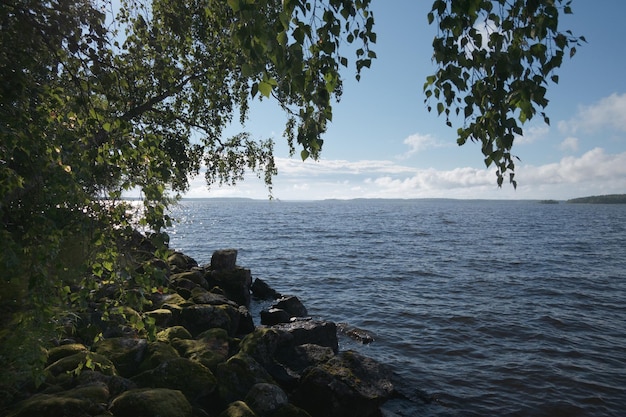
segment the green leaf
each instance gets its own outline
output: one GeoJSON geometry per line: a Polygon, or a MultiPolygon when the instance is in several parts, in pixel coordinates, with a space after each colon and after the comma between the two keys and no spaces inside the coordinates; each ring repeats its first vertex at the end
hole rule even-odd
{"type": "Polygon", "coordinates": [[[308,157],[309,159],[310,154],[308,150],[304,149],[303,149],[300,154],[303,161],[305,161],[308,157]]]}
{"type": "Polygon", "coordinates": [[[271,94],[272,90],[272,86],[269,82],[265,81],[261,81],[258,85],[258,91],[264,96],[269,98],[271,94]]]}
{"type": "Polygon", "coordinates": [[[231,9],[235,12],[239,12],[240,10],[240,1],[238,0],[227,0],[227,2],[231,9]]]}

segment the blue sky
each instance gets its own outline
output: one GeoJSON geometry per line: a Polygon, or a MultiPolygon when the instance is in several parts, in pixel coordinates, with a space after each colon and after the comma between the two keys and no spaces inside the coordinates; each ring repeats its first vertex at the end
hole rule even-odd
{"type": "MultiPolygon", "coordinates": [[[[548,127],[538,118],[524,125],[526,135],[516,140],[512,153],[521,159],[516,168],[517,190],[507,184],[498,189],[494,172],[485,168],[479,146],[471,142],[459,148],[456,143],[455,128],[446,127],[444,118],[427,112],[422,91],[426,76],[433,73],[431,41],[437,30],[425,20],[433,1],[397,0],[390,1],[374,0],[372,7],[376,21],[377,43],[373,48],[379,57],[359,81],[355,82],[351,69],[345,73],[344,93],[340,103],[334,105],[333,121],[324,137],[324,147],[320,160],[302,162],[298,154],[290,159],[283,134],[285,115],[270,99],[254,105],[244,129],[257,138],[275,138],[278,173],[274,180],[274,197],[284,200],[303,200],[333,198],[412,198],[567,199],[582,196],[626,192],[626,48],[623,43],[626,33],[623,17],[626,13],[626,3],[622,0],[573,0],[573,15],[561,16],[560,27],[586,37],[588,43],[579,48],[573,59],[566,59],[559,73],[559,85],[550,85],[547,97],[550,101],[547,112],[552,124],[548,127]]],[[[202,175],[192,180],[190,191],[184,197],[234,197],[267,198],[268,193],[262,181],[252,175],[237,186],[206,189],[202,175]]]]}

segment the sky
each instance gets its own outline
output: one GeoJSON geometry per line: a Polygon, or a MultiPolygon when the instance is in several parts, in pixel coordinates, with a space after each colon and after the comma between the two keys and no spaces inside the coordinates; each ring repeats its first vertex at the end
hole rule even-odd
{"type": "MultiPolygon", "coordinates": [[[[284,200],[303,200],[367,198],[542,199],[564,200],[581,196],[626,193],[626,49],[624,45],[626,4],[623,0],[573,0],[573,14],[560,17],[560,28],[585,37],[587,41],[571,60],[566,58],[558,71],[559,83],[549,85],[547,97],[550,101],[546,111],[551,123],[548,127],[539,116],[524,125],[524,136],[516,138],[512,153],[520,159],[516,164],[517,190],[506,182],[499,189],[494,171],[485,167],[479,145],[469,142],[460,148],[456,143],[456,128],[447,128],[444,117],[427,111],[422,90],[425,78],[435,72],[432,56],[432,41],[437,28],[428,25],[426,16],[432,4],[431,0],[374,0],[372,5],[378,42],[372,47],[378,57],[357,83],[352,68],[344,73],[344,89],[341,101],[333,106],[333,121],[325,135],[321,159],[302,161],[298,152],[291,158],[283,134],[286,116],[272,100],[255,103],[243,129],[258,139],[274,138],[278,173],[273,182],[273,198],[284,200]]],[[[186,198],[225,197],[268,198],[268,191],[262,180],[252,174],[234,187],[206,187],[202,174],[192,180],[186,198]]],[[[231,134],[240,131],[241,126],[233,126],[231,134]]]]}

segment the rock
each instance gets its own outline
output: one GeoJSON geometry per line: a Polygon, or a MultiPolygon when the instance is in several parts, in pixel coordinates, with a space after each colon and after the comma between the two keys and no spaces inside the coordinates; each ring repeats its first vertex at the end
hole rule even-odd
{"type": "Polygon", "coordinates": [[[279,348],[287,346],[291,346],[294,337],[287,332],[279,330],[275,328],[267,328],[259,327],[242,339],[240,346],[240,352],[253,358],[259,363],[265,366],[271,365],[274,361],[274,357],[279,348]]]}
{"type": "Polygon", "coordinates": [[[223,363],[218,364],[216,371],[216,375],[218,382],[218,391],[221,399],[227,404],[239,400],[243,400],[252,386],[258,383],[275,383],[268,372],[256,361],[250,356],[240,352],[223,363]]]}
{"type": "Polygon", "coordinates": [[[224,329],[217,328],[206,331],[199,335],[197,340],[192,340],[176,339],[171,342],[172,345],[182,356],[198,362],[210,369],[210,370],[215,371],[217,364],[223,362],[228,358],[230,339],[227,333],[224,329]]]}
{"type": "Polygon", "coordinates": [[[199,363],[186,358],[176,358],[165,362],[153,369],[142,373],[130,379],[141,387],[160,388],[165,388],[181,391],[187,398],[191,402],[202,402],[213,393],[216,387],[216,379],[212,372],[206,367],[199,363]]]}
{"type": "Polygon", "coordinates": [[[173,312],[168,309],[162,308],[150,311],[144,313],[145,316],[154,320],[156,326],[161,327],[165,327],[171,323],[173,316],[173,312]]]}
{"type": "Polygon", "coordinates": [[[299,374],[308,368],[312,366],[318,365],[326,362],[335,356],[335,354],[331,348],[313,344],[304,344],[288,349],[279,349],[276,353],[275,357],[277,361],[286,366],[295,373],[299,374]]]}
{"type": "Polygon", "coordinates": [[[85,351],[81,351],[81,352],[62,358],[45,368],[44,372],[48,373],[53,376],[58,376],[59,374],[78,371],[79,374],[82,370],[95,370],[105,375],[117,375],[117,371],[113,363],[107,358],[97,353],[85,351]]]}
{"type": "Polygon", "coordinates": [[[258,417],[248,406],[245,402],[241,401],[235,401],[228,406],[218,417],[258,417]]]}
{"type": "Polygon", "coordinates": [[[344,334],[354,340],[363,344],[368,344],[374,342],[374,336],[366,330],[351,326],[345,323],[337,323],[337,329],[340,333],[344,334]]]}
{"type": "Polygon", "coordinates": [[[222,249],[214,252],[212,256],[210,265],[212,270],[217,271],[227,271],[235,269],[238,251],[235,249],[222,249]]]}
{"type": "Polygon", "coordinates": [[[191,299],[194,303],[199,304],[204,304],[217,305],[228,304],[238,308],[238,304],[233,301],[229,300],[225,295],[221,294],[217,294],[209,291],[201,287],[195,287],[191,292],[191,299]]]}
{"type": "Polygon", "coordinates": [[[372,359],[351,351],[345,351],[334,357],[324,364],[309,368],[303,375],[301,381],[293,395],[294,404],[304,409],[314,417],[362,417],[377,416],[380,412],[379,407],[393,394],[393,386],[391,382],[391,372],[372,359]]]}
{"type": "Polygon", "coordinates": [[[87,351],[87,347],[82,344],[76,343],[72,343],[51,348],[48,352],[47,361],[47,366],[65,357],[70,356],[74,354],[82,352],[87,351]]]}
{"type": "Polygon", "coordinates": [[[286,311],[282,309],[276,308],[268,308],[270,309],[260,311],[261,324],[269,326],[282,323],[287,323],[290,321],[291,315],[286,311]]]}
{"type": "Polygon", "coordinates": [[[192,339],[193,336],[189,332],[185,327],[181,326],[172,326],[161,331],[157,333],[156,338],[157,341],[165,342],[169,342],[175,338],[184,339],[192,339]]]}
{"type": "Polygon", "coordinates": [[[120,337],[101,340],[95,344],[94,348],[96,353],[103,355],[112,361],[120,375],[124,377],[129,377],[134,375],[143,359],[147,344],[147,340],[134,338],[120,337]]]}
{"type": "Polygon", "coordinates": [[[207,277],[209,287],[217,286],[222,289],[228,298],[240,305],[249,306],[251,297],[250,292],[251,283],[252,283],[251,273],[249,269],[238,267],[233,268],[235,269],[212,270],[207,277]]]}
{"type": "Polygon", "coordinates": [[[154,389],[140,389],[127,391],[114,399],[111,404],[110,411],[117,417],[192,417],[192,406],[181,391],[159,388],[154,389]]]}
{"type": "Polygon", "coordinates": [[[178,252],[174,252],[173,254],[168,257],[167,262],[172,268],[173,272],[174,270],[183,271],[187,271],[193,268],[198,266],[197,262],[192,258],[182,253],[178,252]]]}
{"type": "Polygon", "coordinates": [[[296,296],[284,296],[279,299],[274,303],[272,307],[279,309],[285,310],[291,317],[306,317],[308,314],[306,307],[304,306],[296,296]]]}
{"type": "MultiPolygon", "coordinates": [[[[156,341],[148,343],[143,360],[139,366],[138,371],[143,372],[156,368],[163,363],[181,356],[178,352],[171,344],[160,341],[156,341]]],[[[185,340],[181,339],[175,338],[174,341],[185,340]]]]}
{"type": "Polygon", "coordinates": [[[311,415],[304,410],[294,405],[289,403],[280,408],[274,413],[272,417],[311,417],[311,415]]]}
{"type": "Polygon", "coordinates": [[[338,352],[338,343],[336,326],[333,322],[312,320],[296,321],[288,323],[275,325],[273,328],[290,333],[294,338],[294,345],[315,344],[322,346],[330,347],[335,353],[338,352]]]}
{"type": "Polygon", "coordinates": [[[106,384],[111,395],[112,396],[116,396],[128,390],[137,388],[136,384],[129,379],[116,375],[108,376],[95,371],[88,370],[81,373],[76,380],[77,385],[80,386],[91,385],[97,383],[101,383],[106,384]]]}
{"type": "Polygon", "coordinates": [[[255,328],[254,321],[250,312],[245,306],[239,306],[237,310],[239,315],[239,324],[237,329],[236,334],[240,336],[246,335],[254,331],[255,328]]]}
{"type": "Polygon", "coordinates": [[[182,325],[193,335],[197,335],[202,332],[214,328],[221,328],[227,331],[231,335],[235,335],[239,326],[239,311],[235,308],[229,305],[209,305],[204,304],[200,305],[193,305],[183,308],[180,319],[182,325]]]}
{"type": "Polygon", "coordinates": [[[53,395],[49,394],[44,394],[36,395],[18,404],[13,412],[9,413],[9,417],[38,417],[42,416],[51,417],[81,417],[85,415],[94,415],[104,413],[109,396],[109,392],[108,387],[104,384],[100,383],[87,386],[80,387],[70,390],[57,393],[53,395]]]}
{"type": "Polygon", "coordinates": [[[274,300],[280,298],[281,294],[276,291],[272,288],[263,280],[257,277],[251,285],[251,291],[254,296],[260,299],[265,300],[274,300]]]}
{"type": "Polygon", "coordinates": [[[252,387],[246,396],[244,402],[260,417],[268,417],[274,413],[278,409],[288,403],[288,396],[279,386],[267,383],[259,383],[252,386],[252,387]]]}
{"type": "Polygon", "coordinates": [[[177,273],[170,276],[170,283],[174,284],[179,281],[188,281],[192,282],[196,285],[202,286],[203,284],[206,285],[206,281],[204,278],[204,271],[199,269],[192,269],[194,270],[183,272],[177,273]]]}

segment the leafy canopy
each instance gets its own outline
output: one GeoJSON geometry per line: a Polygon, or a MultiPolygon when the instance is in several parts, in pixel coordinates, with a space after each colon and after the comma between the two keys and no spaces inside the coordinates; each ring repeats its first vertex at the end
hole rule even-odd
{"type": "Polygon", "coordinates": [[[464,125],[458,128],[458,144],[463,145],[469,140],[479,142],[486,166],[495,165],[498,185],[502,185],[505,174],[509,174],[509,181],[516,187],[514,157],[511,152],[515,137],[523,134],[522,125],[539,113],[549,125],[549,118],[543,110],[548,103],[546,96],[548,83],[559,83],[555,72],[561,65],[567,52],[571,58],[576,52],[576,46],[585,41],[584,37],[576,37],[569,31],[561,32],[559,28],[559,16],[572,13],[570,0],[436,0],[428,14],[428,21],[437,25],[438,33],[433,42],[434,60],[438,68],[434,75],[427,77],[424,89],[429,111],[434,106],[439,114],[445,114],[447,125],[453,126],[449,116],[462,114],[464,125]]]}

